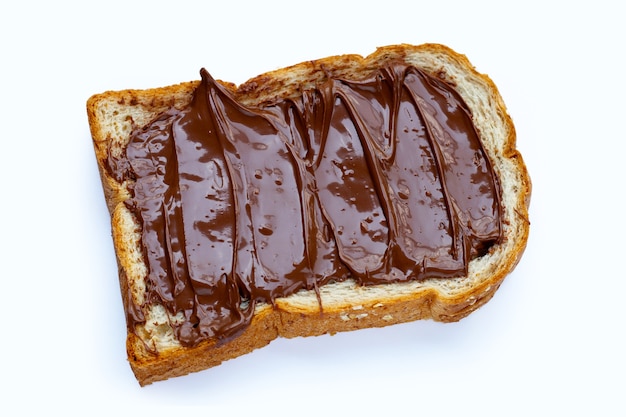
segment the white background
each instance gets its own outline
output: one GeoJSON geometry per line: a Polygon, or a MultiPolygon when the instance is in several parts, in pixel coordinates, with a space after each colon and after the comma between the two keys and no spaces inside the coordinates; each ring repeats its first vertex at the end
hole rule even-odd
{"type": "Polygon", "coordinates": [[[95,2],[41,1],[3,2],[0,8],[0,118],[1,328],[0,406],[13,410],[2,415],[26,414],[32,407],[43,411],[139,409],[141,413],[158,414],[168,406],[201,406],[235,415],[242,414],[391,415],[398,413],[413,415],[624,415],[626,255],[623,196],[625,155],[624,14],[616,1],[521,2],[449,1],[362,1],[348,4],[337,1],[241,2],[224,0],[214,5],[181,1],[106,1],[95,2]],[[440,42],[468,56],[479,71],[489,74],[499,88],[517,128],[518,144],[532,177],[531,234],[525,256],[490,303],[458,324],[421,322],[310,339],[279,340],[265,348],[207,371],[139,388],[125,359],[125,327],[109,224],[88,129],[85,105],[89,95],[107,90],[157,87],[197,78],[202,66],[218,78],[240,83],[259,73],[306,60],[342,53],[368,54],[382,44],[440,42]]]}

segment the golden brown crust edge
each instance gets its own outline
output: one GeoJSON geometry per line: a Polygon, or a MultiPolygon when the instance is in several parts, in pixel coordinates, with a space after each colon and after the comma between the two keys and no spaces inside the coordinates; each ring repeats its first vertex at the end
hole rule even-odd
{"type": "MultiPolygon", "coordinates": [[[[516,229],[508,239],[506,253],[500,260],[481,273],[484,277],[463,290],[444,294],[440,288],[421,287],[373,301],[365,296],[363,303],[323,304],[323,315],[309,303],[302,306],[284,299],[277,300],[275,308],[266,307],[258,311],[249,327],[239,337],[220,346],[210,341],[191,348],[171,349],[157,354],[151,353],[133,332],[128,332],[127,348],[129,361],[138,381],[142,385],[206,369],[266,345],[278,336],[286,337],[309,336],[382,326],[428,318],[444,322],[458,321],[484,304],[493,296],[505,277],[519,261],[526,245],[529,229],[528,212],[531,190],[531,182],[521,156],[516,149],[516,137],[514,127],[496,87],[488,77],[475,71],[467,58],[442,45],[427,44],[418,46],[400,45],[381,48],[368,57],[346,55],[307,62],[258,76],[236,88],[231,84],[225,84],[233,90],[238,99],[247,104],[272,101],[298,92],[299,88],[294,84],[304,79],[312,82],[328,72],[335,74],[366,73],[387,59],[411,59],[423,56],[430,62],[425,70],[458,85],[459,80],[449,74],[445,67],[451,62],[463,71],[473,83],[482,83],[484,89],[490,93],[488,105],[494,109],[505,126],[506,138],[501,139],[501,157],[509,161],[515,169],[517,185],[512,211],[517,218],[508,218],[509,226],[516,229]]],[[[131,90],[104,93],[90,98],[87,105],[88,117],[106,199],[112,218],[127,195],[123,185],[110,178],[104,169],[104,162],[109,151],[113,151],[121,145],[114,142],[129,135],[131,123],[127,120],[119,124],[125,128],[113,133],[104,125],[107,114],[106,106],[112,103],[128,110],[122,117],[131,117],[134,124],[142,125],[172,105],[179,107],[187,103],[197,82],[191,82],[168,87],[146,90],[131,90]]],[[[133,261],[124,254],[126,242],[121,231],[116,232],[114,223],[114,241],[120,272],[120,283],[126,309],[133,302],[125,272],[133,261]]]]}

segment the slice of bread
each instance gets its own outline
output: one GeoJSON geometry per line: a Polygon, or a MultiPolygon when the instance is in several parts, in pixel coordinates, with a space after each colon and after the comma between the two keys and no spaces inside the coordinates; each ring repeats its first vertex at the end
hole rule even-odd
{"type": "Polygon", "coordinates": [[[382,47],[366,58],[354,55],[337,56],[303,63],[258,76],[237,87],[229,83],[220,82],[243,105],[254,107],[298,96],[329,76],[358,81],[394,60],[413,66],[452,85],[470,109],[473,122],[499,181],[502,212],[502,237],[488,252],[469,263],[467,276],[455,278],[433,278],[367,286],[360,285],[351,279],[326,284],[315,290],[301,290],[292,295],[276,299],[273,303],[257,303],[250,324],[239,334],[224,341],[209,339],[192,346],[184,346],[177,338],[171,324],[177,318],[163,306],[146,297],[146,278],[148,271],[142,250],[142,226],[125,202],[132,196],[132,180],[116,181],[106,167],[108,158],[122,155],[134,129],[145,125],[172,107],[180,109],[189,103],[199,82],[195,81],[157,89],[108,92],[92,96],[87,103],[88,117],[106,201],[111,214],[113,239],[119,267],[119,279],[127,317],[140,313],[145,319],[139,324],[129,318],[127,349],[130,364],[141,385],[206,369],[266,345],[279,336],[290,338],[376,327],[422,319],[450,322],[458,321],[484,304],[493,296],[505,277],[517,264],[525,248],[529,231],[528,208],[532,185],[521,156],[516,149],[516,139],[514,127],[496,87],[488,77],[477,72],[465,57],[442,45],[426,44],[421,46],[401,45],[382,47]]]}

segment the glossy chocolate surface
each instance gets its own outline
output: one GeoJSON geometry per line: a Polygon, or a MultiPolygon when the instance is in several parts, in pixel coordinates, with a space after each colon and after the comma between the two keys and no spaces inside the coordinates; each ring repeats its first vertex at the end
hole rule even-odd
{"type": "Polygon", "coordinates": [[[482,255],[501,238],[499,183],[472,122],[470,110],[451,86],[413,67],[396,62],[359,81],[328,78],[299,97],[259,107],[244,107],[205,71],[190,106],[181,110],[172,109],[133,133],[125,155],[109,159],[109,169],[118,180],[133,179],[132,197],[127,203],[141,224],[144,256],[148,268],[147,301],[163,304],[173,314],[183,312],[184,322],[173,326],[182,345],[194,345],[205,338],[229,338],[247,327],[257,302],[269,302],[302,289],[315,289],[331,280],[354,279],[362,285],[466,275],[469,260],[482,255]]]}

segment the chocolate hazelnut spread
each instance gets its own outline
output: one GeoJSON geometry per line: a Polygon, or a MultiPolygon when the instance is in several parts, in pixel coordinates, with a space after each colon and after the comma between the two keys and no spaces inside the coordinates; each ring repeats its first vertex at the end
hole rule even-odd
{"type": "MultiPolygon", "coordinates": [[[[332,280],[351,278],[364,285],[466,275],[469,261],[484,254],[502,235],[499,182],[475,130],[468,107],[450,85],[411,66],[394,62],[359,81],[328,78],[298,97],[253,107],[240,104],[231,93],[202,69],[202,79],[189,106],[165,112],[148,125],[134,131],[124,155],[108,159],[108,168],[119,181],[131,179],[131,197],[127,203],[141,225],[144,260],[147,266],[147,301],[164,305],[171,314],[181,313],[185,320],[173,325],[178,340],[187,347],[209,338],[229,338],[243,330],[251,320],[256,302],[270,302],[303,289],[316,289],[332,280]]],[[[143,320],[140,311],[129,316],[129,325],[143,320]]]]}

